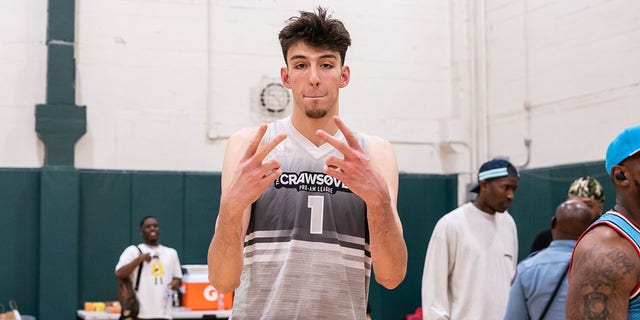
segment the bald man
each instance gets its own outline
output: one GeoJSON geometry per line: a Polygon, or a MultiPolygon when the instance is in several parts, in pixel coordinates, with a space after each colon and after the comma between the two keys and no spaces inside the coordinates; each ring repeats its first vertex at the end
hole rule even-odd
{"type": "Polygon", "coordinates": [[[566,275],[572,251],[578,238],[593,220],[591,208],[581,201],[573,199],[564,202],[557,207],[555,215],[551,221],[552,241],[548,247],[533,254],[518,264],[516,277],[511,288],[505,319],[542,319],[546,313],[545,319],[564,319],[565,313],[565,302],[568,285],[566,275]]]}
{"type": "MultiPolygon", "coordinates": [[[[583,176],[573,181],[568,190],[567,195],[567,199],[580,200],[590,207],[592,212],[594,221],[602,215],[605,198],[602,186],[598,180],[589,176],[583,176]]],[[[530,253],[531,253],[547,248],[552,240],[551,231],[550,229],[545,229],[538,234],[534,239],[531,246],[530,253]]]]}

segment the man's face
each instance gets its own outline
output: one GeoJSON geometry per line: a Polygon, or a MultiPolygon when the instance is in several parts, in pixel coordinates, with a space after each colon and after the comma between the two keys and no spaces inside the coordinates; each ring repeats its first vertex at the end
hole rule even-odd
{"type": "Polygon", "coordinates": [[[568,200],[576,200],[580,201],[584,203],[589,207],[592,214],[593,220],[597,219],[602,215],[603,211],[603,203],[597,200],[596,200],[592,197],[568,196],[568,200]]]}
{"type": "Polygon", "coordinates": [[[333,51],[314,48],[303,42],[299,42],[290,48],[287,53],[287,67],[281,69],[281,78],[284,86],[292,90],[294,106],[294,113],[302,111],[310,118],[317,119],[338,114],[338,104],[339,90],[347,85],[349,81],[350,72],[348,67],[342,67],[340,55],[337,51],[333,51]]]}
{"type": "Polygon", "coordinates": [[[159,238],[160,229],[157,220],[154,218],[147,218],[143,223],[141,227],[140,231],[145,243],[157,243],[159,238]]]}
{"type": "Polygon", "coordinates": [[[486,185],[484,198],[487,206],[495,212],[503,212],[507,210],[513,200],[515,192],[518,187],[519,180],[517,177],[510,176],[483,181],[486,185]]]}

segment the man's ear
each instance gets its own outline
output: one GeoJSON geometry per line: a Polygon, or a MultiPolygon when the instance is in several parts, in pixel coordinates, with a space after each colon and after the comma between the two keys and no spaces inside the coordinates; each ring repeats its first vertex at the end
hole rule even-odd
{"type": "Polygon", "coordinates": [[[350,78],[350,70],[349,66],[343,66],[341,69],[340,89],[345,87],[349,84],[350,78]]]}
{"type": "Polygon", "coordinates": [[[284,86],[289,89],[291,89],[291,85],[289,81],[288,68],[286,67],[282,67],[280,71],[281,81],[284,86]]]}
{"type": "Polygon", "coordinates": [[[485,189],[485,190],[487,189],[488,181],[484,180],[483,180],[479,182],[479,186],[478,193],[480,193],[480,190],[485,189]]]}
{"type": "Polygon", "coordinates": [[[554,229],[556,225],[557,221],[556,217],[554,215],[551,220],[551,229],[554,229]]]}
{"type": "Polygon", "coordinates": [[[612,170],[611,175],[613,179],[612,179],[614,184],[624,186],[628,185],[629,183],[626,172],[626,168],[624,166],[616,165],[612,167],[612,170]]]}

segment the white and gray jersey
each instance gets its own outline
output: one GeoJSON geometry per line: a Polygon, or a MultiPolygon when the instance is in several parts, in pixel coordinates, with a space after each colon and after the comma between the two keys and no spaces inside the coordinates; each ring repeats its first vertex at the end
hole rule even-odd
{"type": "MultiPolygon", "coordinates": [[[[270,153],[266,160],[274,157],[280,161],[283,173],[263,194],[253,205],[244,246],[244,263],[240,285],[235,293],[232,319],[365,319],[371,269],[371,262],[365,202],[340,181],[324,173],[325,160],[330,155],[343,156],[332,146],[327,144],[317,147],[300,134],[292,125],[290,117],[269,125],[264,140],[269,141],[282,132],[289,136],[270,153]]],[[[364,135],[356,132],[359,143],[366,149],[364,135]]],[[[336,138],[344,140],[342,133],[338,131],[336,138]]]]}

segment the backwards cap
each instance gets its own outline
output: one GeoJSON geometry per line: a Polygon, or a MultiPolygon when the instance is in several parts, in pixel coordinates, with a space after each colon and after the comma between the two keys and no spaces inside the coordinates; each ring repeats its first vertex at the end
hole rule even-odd
{"type": "Polygon", "coordinates": [[[478,185],[473,188],[470,192],[478,193],[480,188],[479,182],[481,181],[510,176],[520,177],[516,168],[509,161],[502,159],[493,159],[486,162],[480,167],[478,175],[478,185]]]}

